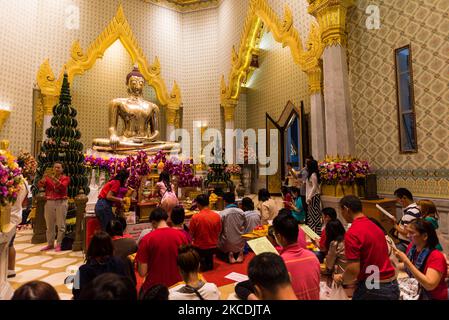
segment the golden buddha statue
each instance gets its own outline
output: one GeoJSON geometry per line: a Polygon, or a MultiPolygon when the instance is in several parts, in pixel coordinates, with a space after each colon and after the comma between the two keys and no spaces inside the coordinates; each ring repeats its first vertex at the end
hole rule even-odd
{"type": "Polygon", "coordinates": [[[119,98],[112,100],[109,104],[109,139],[98,138],[93,140],[93,149],[97,151],[121,154],[131,154],[140,151],[145,151],[149,153],[155,153],[160,150],[172,151],[173,150],[179,150],[179,144],[172,142],[156,141],[160,134],[159,129],[159,107],[155,104],[145,100],[143,97],[143,91],[145,80],[136,65],[133,70],[127,76],[126,82],[127,83],[129,98],[119,98]],[[118,123],[120,117],[123,121],[124,125],[123,135],[119,135],[118,130],[118,123]]]}

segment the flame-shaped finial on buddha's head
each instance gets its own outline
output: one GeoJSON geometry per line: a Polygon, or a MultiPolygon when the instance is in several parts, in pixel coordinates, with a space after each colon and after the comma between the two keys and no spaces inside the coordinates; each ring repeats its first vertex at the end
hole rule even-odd
{"type": "Polygon", "coordinates": [[[138,64],[135,64],[133,70],[127,75],[126,80],[126,84],[128,85],[131,77],[139,77],[143,79],[145,79],[144,78],[139,69],[138,64]]]}

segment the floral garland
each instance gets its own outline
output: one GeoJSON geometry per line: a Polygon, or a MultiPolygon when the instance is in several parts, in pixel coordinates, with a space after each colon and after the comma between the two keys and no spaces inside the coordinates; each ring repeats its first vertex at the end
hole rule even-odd
{"type": "Polygon", "coordinates": [[[352,184],[359,178],[363,178],[372,171],[368,163],[369,162],[355,159],[350,160],[337,160],[335,161],[329,160],[321,162],[319,164],[320,175],[322,180],[325,184],[345,184],[347,185],[352,184]]]}
{"type": "Polygon", "coordinates": [[[246,140],[243,148],[238,149],[238,159],[243,159],[246,165],[247,164],[253,163],[257,161],[257,158],[255,150],[250,146],[248,144],[246,140]]]}
{"type": "Polygon", "coordinates": [[[128,186],[134,189],[137,189],[143,176],[148,175],[152,169],[161,168],[177,179],[179,187],[200,187],[202,184],[202,178],[195,176],[191,159],[183,161],[173,157],[168,160],[165,151],[160,151],[154,156],[150,158],[146,152],[142,151],[137,154],[126,158],[111,158],[107,159],[90,155],[85,155],[85,165],[91,168],[96,168],[102,171],[106,171],[109,175],[113,175],[123,169],[130,171],[130,177],[128,180],[128,186]]]}
{"type": "Polygon", "coordinates": [[[14,158],[10,155],[1,155],[0,158],[0,204],[4,206],[9,203],[13,204],[17,198],[17,194],[22,177],[21,170],[18,165],[14,158]]]}

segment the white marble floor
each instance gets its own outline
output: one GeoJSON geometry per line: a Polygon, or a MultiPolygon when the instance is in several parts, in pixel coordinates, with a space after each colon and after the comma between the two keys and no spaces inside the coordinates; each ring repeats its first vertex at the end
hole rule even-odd
{"type": "Polygon", "coordinates": [[[22,230],[17,233],[14,245],[16,249],[16,277],[8,279],[15,290],[26,282],[37,280],[46,282],[55,287],[59,295],[62,300],[70,300],[72,296],[70,287],[63,283],[69,274],[69,270],[77,269],[83,264],[84,256],[82,252],[65,251],[57,252],[53,250],[42,252],[39,250],[46,244],[31,244],[32,230],[22,230]]]}

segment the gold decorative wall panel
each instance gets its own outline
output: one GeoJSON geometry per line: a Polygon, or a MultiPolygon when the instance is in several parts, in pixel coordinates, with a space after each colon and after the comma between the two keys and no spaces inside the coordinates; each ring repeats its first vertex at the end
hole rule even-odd
{"type": "MultiPolygon", "coordinates": [[[[12,106],[12,112],[2,131],[2,138],[10,139],[12,152],[17,153],[22,149],[32,151],[32,90],[36,80],[36,74],[43,61],[49,58],[51,68],[58,76],[64,65],[70,57],[70,49],[74,39],[79,39],[80,47],[86,49],[101,32],[115,14],[121,2],[131,27],[138,43],[147,57],[158,57],[162,67],[160,75],[170,87],[176,79],[180,85],[183,65],[182,26],[182,17],[180,13],[150,4],[146,4],[139,0],[119,0],[97,1],[86,0],[54,1],[27,0],[25,1],[0,1],[0,40],[4,49],[0,51],[0,63],[2,70],[0,74],[0,104],[12,106]],[[70,7],[79,9],[80,18],[78,27],[72,28],[66,25],[67,17],[66,9],[70,7]]],[[[89,89],[100,93],[103,83],[93,81],[89,89]]],[[[98,119],[91,117],[85,126],[96,127],[98,119]]],[[[111,97],[102,97],[106,100],[111,97]]]]}
{"type": "MultiPolygon", "coordinates": [[[[181,105],[181,92],[175,80],[171,93],[168,93],[165,83],[161,76],[161,65],[157,56],[152,64],[149,64],[133,33],[124,13],[122,5],[120,5],[115,16],[100,35],[90,45],[85,54],[78,41],[73,42],[71,50],[71,58],[64,64],[64,68],[61,71],[58,78],[55,78],[50,66],[48,58],[40,67],[37,76],[37,81],[43,95],[52,96],[58,96],[60,89],[64,72],[68,73],[69,82],[72,83],[75,75],[82,75],[96,63],[97,59],[102,58],[105,52],[115,41],[119,40],[123,45],[131,57],[132,61],[139,66],[140,71],[149,85],[153,87],[156,91],[157,97],[160,103],[165,106],[178,107],[181,105]]],[[[51,105],[47,105],[48,112],[51,105]]],[[[46,113],[51,115],[51,112],[46,113]]]]}
{"type": "MultiPolygon", "coordinates": [[[[270,31],[274,39],[290,49],[293,60],[303,72],[312,71],[316,74],[316,69],[319,68],[319,60],[324,49],[321,39],[321,34],[317,23],[311,20],[311,26],[306,48],[305,49],[298,31],[292,22],[294,21],[292,11],[289,6],[285,5],[283,18],[279,18],[277,14],[270,6],[266,0],[250,0],[250,5],[243,29],[239,49],[232,47],[231,62],[231,70],[228,77],[227,83],[223,74],[221,81],[221,102],[222,106],[226,106],[231,101],[238,101],[242,84],[247,82],[250,74],[254,71],[250,68],[251,59],[253,55],[258,54],[258,50],[261,37],[265,31],[270,31]]],[[[310,87],[312,92],[316,90],[316,84],[310,87]]]]}
{"type": "Polygon", "coordinates": [[[447,39],[449,2],[442,0],[419,0],[400,1],[360,0],[354,8],[350,10],[348,16],[349,30],[348,43],[349,71],[356,143],[356,153],[361,158],[367,159],[378,170],[379,180],[379,193],[392,193],[396,187],[407,187],[418,195],[441,197],[449,197],[449,93],[447,85],[449,81],[449,43],[447,39]],[[394,62],[394,49],[411,44],[412,56],[416,115],[417,119],[418,154],[400,154],[394,62]],[[380,7],[381,24],[380,29],[368,30],[365,25],[367,17],[365,11],[368,5],[376,5],[380,7]]]}
{"type": "Polygon", "coordinates": [[[190,12],[202,10],[206,9],[215,8],[220,4],[221,0],[142,0],[145,2],[163,6],[164,7],[169,8],[176,11],[185,13],[186,12],[190,12]]]}

